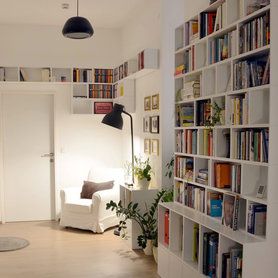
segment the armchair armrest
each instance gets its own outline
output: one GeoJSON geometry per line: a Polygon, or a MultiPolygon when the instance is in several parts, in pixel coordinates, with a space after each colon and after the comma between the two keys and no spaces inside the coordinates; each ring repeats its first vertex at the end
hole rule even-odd
{"type": "Polygon", "coordinates": [[[93,194],[92,198],[93,202],[93,214],[95,218],[102,219],[108,217],[112,215],[115,215],[115,212],[111,212],[110,210],[106,210],[106,204],[110,202],[110,200],[112,200],[116,202],[119,202],[119,194],[118,190],[112,189],[108,189],[110,190],[105,190],[99,191],[93,194]]]}
{"type": "Polygon", "coordinates": [[[80,194],[82,189],[79,187],[67,187],[69,188],[64,188],[60,190],[60,194],[61,200],[62,205],[67,202],[72,201],[70,200],[75,200],[80,198],[80,194]]]}

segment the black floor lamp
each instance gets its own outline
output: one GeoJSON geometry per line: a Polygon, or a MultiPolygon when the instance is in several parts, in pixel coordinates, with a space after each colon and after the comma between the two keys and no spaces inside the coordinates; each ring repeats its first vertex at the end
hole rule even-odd
{"type": "Polygon", "coordinates": [[[124,106],[119,104],[115,103],[113,107],[113,111],[105,115],[102,121],[102,123],[113,127],[118,129],[122,130],[123,126],[123,122],[122,113],[126,114],[127,115],[130,117],[131,137],[132,158],[132,186],[134,183],[134,171],[133,173],[134,165],[134,151],[133,132],[133,120],[131,114],[130,114],[124,110],[124,106]]]}

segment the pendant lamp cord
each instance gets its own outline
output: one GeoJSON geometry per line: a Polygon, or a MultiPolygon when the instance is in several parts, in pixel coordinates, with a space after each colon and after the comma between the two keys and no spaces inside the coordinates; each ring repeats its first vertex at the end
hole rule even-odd
{"type": "Polygon", "coordinates": [[[79,0],[77,0],[77,16],[79,16],[79,0]]]}

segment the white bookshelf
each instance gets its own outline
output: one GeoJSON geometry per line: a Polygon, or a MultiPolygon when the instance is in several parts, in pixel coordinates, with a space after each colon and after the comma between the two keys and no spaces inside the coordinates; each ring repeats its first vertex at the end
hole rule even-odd
{"type": "MultiPolygon", "coordinates": [[[[175,169],[182,158],[193,162],[193,170],[192,177],[182,176],[176,173],[174,180],[174,203],[160,203],[159,208],[159,246],[158,273],[162,278],[173,277],[206,277],[203,271],[203,233],[213,232],[218,234],[216,274],[218,278],[224,277],[222,273],[222,254],[229,252],[233,247],[242,248],[243,256],[242,278],[259,277],[257,265],[260,254],[259,250],[265,250],[269,242],[270,227],[269,222],[270,193],[275,185],[270,176],[271,165],[270,161],[271,153],[267,158],[263,156],[262,149],[263,143],[257,145],[258,149],[255,157],[248,155],[254,151],[242,150],[245,141],[240,141],[249,131],[251,135],[257,132],[258,138],[265,132],[272,130],[270,109],[272,96],[271,81],[266,83],[249,80],[246,87],[243,80],[237,79],[239,75],[236,64],[251,64],[255,59],[265,66],[271,50],[271,43],[261,44],[257,43],[256,48],[241,52],[243,26],[256,19],[265,16],[273,8],[269,5],[247,15],[249,0],[218,0],[176,28],[175,33],[175,86],[174,91],[176,96],[175,109],[176,113],[175,138],[189,132],[197,132],[196,141],[197,146],[195,154],[186,147],[180,151],[178,144],[175,149],[175,169]],[[208,205],[208,195],[212,193],[221,195],[223,200],[225,195],[237,196],[239,200],[238,226],[236,230],[223,226],[221,217],[213,217],[209,215],[208,205]],[[240,169],[240,190],[232,193],[232,189],[216,187],[215,174],[215,166],[219,163],[228,163],[240,169]],[[266,231],[262,234],[254,234],[248,231],[248,206],[253,203],[267,206],[267,214],[266,231]],[[202,122],[200,112],[205,102],[212,104],[216,103],[222,108],[223,113],[221,121],[212,126],[202,122]],[[204,22],[205,14],[214,11],[218,13],[220,6],[224,15],[221,29],[210,32],[203,29],[201,22],[204,22]],[[204,194],[203,207],[196,207],[196,203],[190,206],[185,199],[185,191],[188,185],[204,194]],[[200,81],[200,96],[180,99],[180,93],[184,88],[184,84],[193,81],[200,81]],[[198,262],[192,259],[193,229],[197,224],[199,228],[199,253],[198,262]],[[213,56],[218,54],[213,45],[227,38],[229,43],[235,42],[227,51],[228,55],[221,54],[218,60],[213,56]],[[198,37],[191,40],[187,38],[187,23],[198,20],[198,37]],[[165,243],[164,237],[165,229],[164,214],[169,211],[169,244],[165,243]],[[200,169],[207,169],[208,178],[205,184],[198,182],[197,177],[200,169]],[[184,124],[183,118],[176,116],[181,114],[183,109],[191,112],[191,123],[184,124]],[[258,198],[256,194],[260,185],[267,185],[266,192],[262,198],[258,198]],[[211,132],[210,147],[212,143],[211,151],[205,151],[209,148],[204,144],[207,131],[211,132]],[[234,112],[240,100],[241,113],[245,112],[241,118],[234,112]],[[243,86],[238,89],[238,83],[243,86]]],[[[216,113],[212,108],[206,112],[210,118],[216,113]]],[[[271,146],[271,136],[269,140],[271,146]]]]}

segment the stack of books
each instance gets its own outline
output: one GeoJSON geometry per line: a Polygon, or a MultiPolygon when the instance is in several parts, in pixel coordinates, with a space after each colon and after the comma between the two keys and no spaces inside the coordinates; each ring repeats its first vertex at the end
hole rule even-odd
{"type": "Polygon", "coordinates": [[[209,124],[211,120],[211,100],[203,100],[197,102],[197,125],[200,126],[205,126],[209,124]]]}
{"type": "Polygon", "coordinates": [[[95,69],[94,72],[95,83],[113,83],[113,69],[95,69]]]}
{"type": "Polygon", "coordinates": [[[211,41],[210,42],[210,48],[209,46],[210,53],[209,58],[210,56],[210,64],[216,63],[223,60],[230,58],[236,54],[236,31],[233,31],[228,33],[221,37],[219,37],[211,41]]]}
{"type": "Polygon", "coordinates": [[[177,127],[190,127],[194,125],[194,104],[192,103],[188,103],[190,104],[183,105],[179,105],[177,106],[176,117],[177,117],[176,122],[177,127]]]}
{"type": "Polygon", "coordinates": [[[174,74],[175,76],[181,74],[185,73],[186,72],[185,65],[186,64],[184,64],[177,66],[175,69],[175,73],[174,74]]]}
{"type": "Polygon", "coordinates": [[[231,112],[230,117],[232,126],[233,125],[244,125],[248,124],[248,95],[246,94],[241,94],[243,95],[238,95],[234,97],[231,97],[231,106],[230,110],[231,112]]]}
{"type": "Polygon", "coordinates": [[[222,224],[227,227],[232,228],[230,229],[237,230],[238,228],[238,224],[239,204],[239,198],[238,196],[225,194],[224,196],[223,207],[222,224]]]}
{"type": "Polygon", "coordinates": [[[240,53],[244,53],[267,45],[270,43],[270,14],[268,11],[267,13],[260,17],[256,18],[249,22],[241,26],[239,32],[240,35],[239,40],[239,49],[240,53]]]}
{"type": "Polygon", "coordinates": [[[238,159],[254,161],[261,162],[268,162],[269,146],[269,129],[252,129],[250,130],[244,130],[236,131],[234,136],[234,140],[233,149],[234,158],[238,159]]]}
{"type": "Polygon", "coordinates": [[[222,216],[222,210],[223,194],[217,192],[209,191],[207,194],[207,214],[213,217],[221,218],[222,216]]]}
{"type": "Polygon", "coordinates": [[[183,89],[181,89],[180,96],[180,101],[182,101],[186,100],[200,97],[200,91],[201,89],[200,80],[193,80],[195,81],[184,82],[183,87],[183,89]]]}
{"type": "Polygon", "coordinates": [[[89,98],[97,98],[112,99],[113,97],[113,89],[112,85],[94,84],[90,84],[89,87],[89,98]]]}
{"type": "Polygon", "coordinates": [[[229,252],[225,253],[222,254],[222,278],[235,278],[242,277],[242,262],[243,252],[242,247],[235,246],[235,247],[230,248],[229,252]]]}
{"type": "Polygon", "coordinates": [[[184,205],[186,205],[187,206],[203,213],[205,212],[205,190],[204,188],[200,188],[196,186],[190,184],[186,184],[185,188],[184,189],[184,205]]]}
{"type": "Polygon", "coordinates": [[[179,152],[191,154],[197,154],[197,130],[178,130],[176,136],[176,151],[179,152]]]}
{"type": "Polygon", "coordinates": [[[262,85],[269,84],[269,78],[270,60],[269,55],[268,57],[264,57],[259,59],[245,60],[235,63],[234,68],[234,90],[238,90],[245,89],[251,87],[261,86],[262,85]]]}
{"type": "Polygon", "coordinates": [[[205,169],[201,169],[199,170],[196,178],[196,182],[204,185],[208,185],[208,170],[207,168],[205,169]]]}
{"type": "Polygon", "coordinates": [[[73,71],[73,82],[87,82],[91,83],[92,81],[93,76],[92,73],[92,69],[84,69],[74,68],[73,71]]]}
{"type": "Polygon", "coordinates": [[[217,271],[218,265],[218,258],[217,260],[218,254],[218,250],[219,236],[217,233],[213,232],[205,232],[203,238],[203,274],[207,276],[215,278],[218,277],[217,271]]]}
{"type": "Polygon", "coordinates": [[[248,207],[247,222],[247,228],[249,233],[260,236],[265,236],[266,232],[266,222],[267,206],[260,204],[254,203],[250,203],[248,207]]]}

